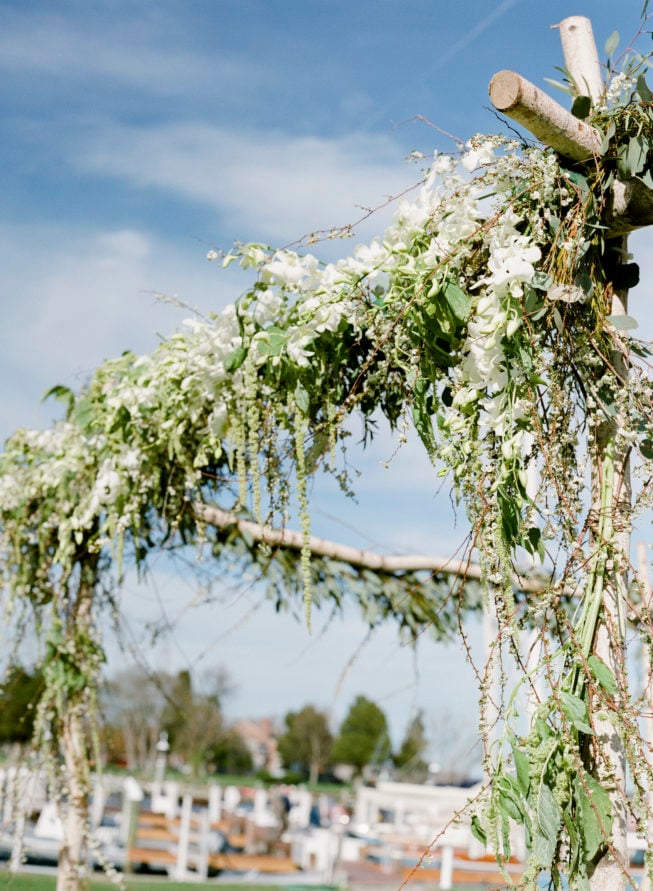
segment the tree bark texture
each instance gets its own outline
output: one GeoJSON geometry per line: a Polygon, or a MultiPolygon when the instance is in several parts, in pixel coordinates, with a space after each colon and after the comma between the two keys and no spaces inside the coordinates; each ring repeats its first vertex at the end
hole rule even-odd
{"type": "MultiPolygon", "coordinates": [[[[61,691],[65,698],[61,721],[59,745],[64,767],[65,792],[59,806],[63,830],[63,842],[59,852],[56,891],[78,891],[80,885],[88,876],[88,852],[87,847],[89,820],[89,798],[90,786],[88,768],[88,757],[85,726],[88,706],[86,689],[74,690],[61,691]]],[[[82,562],[76,601],[69,609],[67,620],[67,632],[79,636],[88,636],[91,631],[91,614],[95,589],[98,555],[88,555],[86,562],[82,562]]]]}
{"type": "MultiPolygon", "coordinates": [[[[601,424],[596,435],[596,457],[593,469],[593,489],[594,515],[598,517],[601,510],[600,488],[607,472],[615,473],[612,499],[607,508],[611,513],[614,548],[614,569],[607,573],[603,594],[603,606],[595,639],[594,652],[611,670],[615,677],[619,679],[625,656],[625,629],[630,541],[630,519],[631,493],[628,443],[617,435],[621,421],[618,416],[601,424]],[[608,463],[613,464],[613,471],[608,469],[608,463]]],[[[598,709],[593,715],[596,744],[602,751],[602,757],[594,756],[594,765],[598,779],[610,795],[613,819],[609,849],[598,860],[590,880],[591,891],[619,891],[626,888],[628,862],[627,849],[626,774],[624,744],[616,730],[610,715],[598,709]]],[[[616,348],[611,355],[611,364],[618,378],[626,381],[628,374],[627,357],[616,348]]],[[[613,294],[612,315],[627,315],[627,291],[613,294]]],[[[627,243],[624,237],[620,242],[621,257],[627,256],[627,243]]],[[[619,707],[627,708],[627,703],[622,703],[619,707]]],[[[600,547],[603,542],[594,542],[600,547]]]]}

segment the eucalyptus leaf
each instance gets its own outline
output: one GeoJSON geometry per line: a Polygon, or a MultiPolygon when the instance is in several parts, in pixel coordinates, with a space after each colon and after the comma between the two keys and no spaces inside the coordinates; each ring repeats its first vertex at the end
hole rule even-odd
{"type": "Polygon", "coordinates": [[[571,95],[573,91],[569,84],[564,84],[560,82],[547,77],[543,80],[568,95],[571,95]]]}
{"type": "Polygon", "coordinates": [[[606,315],[606,321],[610,323],[613,327],[619,330],[632,330],[638,328],[638,323],[632,316],[626,315],[606,315]]]}
{"type": "Polygon", "coordinates": [[[628,143],[628,150],[629,166],[632,172],[632,176],[640,173],[645,169],[650,146],[648,140],[643,136],[638,135],[631,138],[628,143]]]}
{"type": "Polygon", "coordinates": [[[620,38],[619,32],[615,30],[612,33],[605,43],[604,49],[606,56],[611,57],[614,53],[618,46],[620,38]]]}
{"type": "Polygon", "coordinates": [[[308,413],[310,405],[309,395],[306,389],[302,385],[301,383],[297,383],[294,393],[294,399],[297,406],[304,415],[308,413]]]}
{"type": "Polygon", "coordinates": [[[640,74],[637,79],[637,92],[642,101],[649,103],[653,100],[653,94],[647,84],[646,79],[644,74],[640,74]]]}

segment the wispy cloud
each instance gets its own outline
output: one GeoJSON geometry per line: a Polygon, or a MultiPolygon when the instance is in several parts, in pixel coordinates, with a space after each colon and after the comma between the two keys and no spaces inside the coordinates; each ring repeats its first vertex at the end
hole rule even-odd
{"type": "Polygon", "coordinates": [[[277,244],[293,240],[315,229],[352,223],[361,215],[360,207],[377,207],[389,194],[397,194],[420,179],[418,169],[402,164],[397,144],[384,136],[353,135],[342,138],[298,137],[282,132],[236,130],[202,124],[161,124],[148,127],[112,125],[100,129],[92,139],[71,148],[76,165],[84,171],[118,178],[129,185],[147,189],[162,189],[171,194],[213,208],[220,216],[223,227],[237,237],[268,239],[277,244]]]}
{"type": "Polygon", "coordinates": [[[48,12],[38,16],[23,10],[4,14],[0,34],[0,70],[7,76],[22,75],[22,91],[35,93],[56,84],[69,81],[77,90],[82,82],[87,89],[102,82],[114,88],[127,88],[159,96],[196,97],[198,93],[219,92],[225,95],[234,90],[244,91],[253,86],[269,85],[274,72],[231,51],[223,50],[209,54],[196,47],[186,49],[181,41],[174,42],[172,34],[153,34],[147,16],[140,16],[139,27],[131,27],[121,15],[98,23],[91,17],[77,21],[62,13],[48,12]],[[31,75],[31,81],[23,76],[31,75]]]}

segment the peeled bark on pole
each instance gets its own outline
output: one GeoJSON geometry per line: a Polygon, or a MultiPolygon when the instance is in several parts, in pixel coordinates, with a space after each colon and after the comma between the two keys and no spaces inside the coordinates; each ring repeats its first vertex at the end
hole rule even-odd
{"type": "MultiPolygon", "coordinates": [[[[64,764],[65,798],[60,804],[61,817],[63,828],[63,842],[59,852],[56,891],[78,891],[81,882],[88,879],[87,840],[89,820],[89,784],[85,724],[87,709],[86,690],[67,691],[63,714],[61,718],[60,749],[64,764]]],[[[88,634],[91,629],[91,612],[94,593],[97,556],[89,557],[87,566],[82,566],[77,599],[69,627],[74,628],[76,634],[88,634]]]]}
{"type": "MultiPolygon", "coordinates": [[[[644,703],[646,711],[644,722],[645,731],[644,738],[649,747],[653,750],[653,669],[650,645],[644,640],[642,650],[642,670],[644,690],[644,703]]],[[[646,551],[646,545],[640,541],[637,546],[637,555],[638,573],[641,590],[642,602],[642,611],[645,617],[645,621],[650,622],[652,617],[653,601],[653,594],[646,551]]],[[[653,789],[649,789],[647,798],[648,810],[647,847],[649,851],[653,850],[653,789]]],[[[651,882],[649,877],[647,857],[645,859],[645,867],[640,886],[640,891],[651,891],[651,882]]]]}
{"type": "MultiPolygon", "coordinates": [[[[595,461],[593,469],[593,499],[595,515],[599,515],[601,508],[600,488],[609,463],[613,464],[614,481],[612,501],[606,508],[612,513],[615,570],[607,575],[603,595],[603,606],[595,638],[594,653],[618,678],[625,659],[625,634],[624,619],[627,609],[628,568],[629,564],[631,491],[629,460],[629,446],[618,434],[621,419],[617,417],[601,424],[597,432],[595,461]]],[[[627,849],[626,772],[624,745],[609,716],[599,712],[592,715],[595,734],[594,741],[602,757],[594,753],[594,765],[598,779],[609,793],[613,818],[609,849],[601,856],[590,878],[590,891],[620,891],[625,888],[628,863],[627,849]]],[[[625,381],[628,374],[627,361],[622,353],[615,349],[611,357],[612,366],[618,377],[625,381]]],[[[627,291],[614,294],[612,310],[613,315],[627,315],[627,291]]],[[[626,238],[621,239],[622,257],[627,254],[626,238]]],[[[617,704],[618,708],[627,708],[627,702],[617,704]]],[[[599,547],[605,544],[597,541],[599,547]]]]}
{"type": "Polygon", "coordinates": [[[70,708],[64,717],[61,744],[65,767],[68,788],[65,812],[62,819],[64,838],[59,854],[56,891],[77,891],[80,882],[87,877],[86,848],[86,833],[88,814],[88,789],[85,777],[85,749],[82,713],[80,707],[81,703],[70,708]]]}
{"type": "MultiPolygon", "coordinates": [[[[617,678],[624,661],[626,641],[624,622],[629,563],[631,490],[628,446],[618,435],[620,418],[605,420],[597,431],[596,456],[592,469],[593,500],[595,508],[601,509],[600,488],[609,462],[613,462],[614,482],[612,501],[607,507],[612,515],[615,570],[608,576],[603,594],[603,607],[596,634],[594,652],[617,678]]],[[[609,849],[600,858],[590,878],[590,891],[619,891],[626,887],[627,853],[626,771],[624,744],[609,718],[600,713],[594,715],[595,742],[603,757],[594,753],[597,778],[609,792],[613,819],[609,849]]],[[[587,94],[596,104],[605,88],[590,21],[581,17],[569,17],[560,24],[560,31],[566,66],[580,93],[587,94]]],[[[611,358],[613,368],[618,380],[626,381],[628,377],[627,358],[616,349],[611,358]]],[[[612,315],[627,315],[628,291],[613,293],[612,315]]],[[[624,235],[616,246],[624,260],[627,255],[627,241],[624,235]]]]}
{"type": "Polygon", "coordinates": [[[560,35],[566,67],[579,95],[589,96],[596,105],[604,90],[604,83],[590,19],[580,16],[573,16],[565,19],[559,24],[560,35]]]}

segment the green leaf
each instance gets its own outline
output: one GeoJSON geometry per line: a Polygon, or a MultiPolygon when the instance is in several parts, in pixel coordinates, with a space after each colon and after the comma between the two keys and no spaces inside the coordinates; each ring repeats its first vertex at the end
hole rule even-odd
{"type": "Polygon", "coordinates": [[[640,74],[637,80],[637,91],[639,96],[641,100],[645,102],[649,102],[653,101],[653,94],[646,83],[646,79],[644,74],[640,74]]]}
{"type": "Polygon", "coordinates": [[[575,98],[570,112],[577,118],[584,120],[589,116],[592,104],[590,97],[582,95],[580,95],[575,98]]]}
{"type": "Polygon", "coordinates": [[[640,451],[643,457],[649,460],[653,460],[653,440],[649,439],[644,439],[640,444],[640,451]]]}
{"type": "Polygon", "coordinates": [[[592,735],[593,731],[588,722],[588,716],[586,703],[578,697],[565,691],[560,691],[560,701],[562,710],[573,726],[579,731],[583,733],[592,735]]]}
{"type": "Polygon", "coordinates": [[[613,819],[609,795],[592,775],[584,773],[582,778],[577,778],[575,785],[576,797],[579,805],[581,816],[579,830],[583,837],[583,844],[586,860],[591,860],[610,836],[613,819]]]}
{"type": "Polygon", "coordinates": [[[43,403],[52,398],[64,404],[68,415],[74,406],[75,396],[71,389],[63,385],[55,385],[46,392],[42,397],[41,402],[43,403]]]}
{"type": "Polygon", "coordinates": [[[584,192],[589,192],[589,185],[587,177],[583,174],[577,171],[570,171],[567,175],[570,180],[576,185],[580,187],[584,192]]]}
{"type": "Polygon", "coordinates": [[[230,373],[236,371],[243,363],[247,355],[247,350],[243,347],[239,347],[225,359],[224,366],[226,371],[230,373]]]}
{"type": "MultiPolygon", "coordinates": [[[[550,274],[537,270],[531,280],[531,285],[534,289],[546,292],[550,289],[554,281],[553,277],[550,274]]],[[[532,293],[527,295],[526,308],[529,313],[537,307],[532,302],[533,298],[532,293]]],[[[555,231],[557,232],[560,222],[558,219],[555,231]]],[[[536,303],[539,307],[539,299],[536,298],[536,303]]]]}
{"type": "Polygon", "coordinates": [[[592,655],[587,659],[587,663],[593,677],[606,692],[612,696],[616,696],[618,690],[616,681],[613,672],[598,656],[592,655]]]}
{"type": "Polygon", "coordinates": [[[544,562],[546,555],[545,548],[540,529],[537,527],[530,527],[527,531],[524,545],[530,554],[540,556],[538,557],[544,562]]]}
{"type": "Polygon", "coordinates": [[[276,326],[273,326],[263,331],[264,337],[257,340],[258,350],[262,355],[273,356],[280,356],[284,346],[288,339],[288,334],[276,326]]]}
{"type": "Polygon", "coordinates": [[[549,867],[552,863],[557,845],[557,839],[562,820],[562,814],[551,789],[542,780],[538,790],[535,806],[535,816],[533,828],[533,850],[538,865],[544,868],[549,867]]]}
{"type": "Polygon", "coordinates": [[[611,121],[606,130],[603,136],[601,147],[602,153],[606,153],[609,149],[610,143],[616,132],[616,127],[614,121],[611,121]]]}
{"type": "Polygon", "coordinates": [[[518,781],[514,777],[507,775],[502,775],[497,782],[497,789],[499,793],[499,806],[504,816],[513,820],[521,825],[525,822],[526,814],[522,795],[518,781]]]}
{"type": "Polygon", "coordinates": [[[304,415],[308,414],[310,404],[309,395],[305,388],[298,381],[294,393],[294,400],[297,406],[304,415]]]}
{"type": "Polygon", "coordinates": [[[610,323],[615,328],[619,330],[629,330],[636,329],[638,325],[637,321],[633,317],[626,315],[610,315],[606,317],[606,321],[610,323]]]}
{"type": "Polygon", "coordinates": [[[634,175],[641,173],[646,167],[649,150],[650,146],[648,140],[643,136],[634,136],[629,140],[628,147],[630,166],[634,175]]]}
{"type": "Polygon", "coordinates": [[[487,836],[478,817],[475,813],[471,819],[471,832],[474,838],[479,841],[482,845],[487,846],[487,836]]]}
{"type": "Polygon", "coordinates": [[[648,188],[653,190],[653,172],[651,169],[647,169],[637,178],[645,184],[648,188]]]}
{"type": "Polygon", "coordinates": [[[568,95],[572,95],[572,89],[569,84],[564,84],[547,77],[545,77],[544,80],[551,85],[555,87],[568,95]]]}
{"type": "Polygon", "coordinates": [[[451,280],[446,281],[442,292],[451,310],[456,318],[462,322],[468,321],[471,310],[471,301],[467,295],[451,280]]]}
{"type": "Polygon", "coordinates": [[[517,782],[521,793],[525,798],[528,794],[530,783],[530,767],[527,755],[521,750],[518,747],[515,740],[512,740],[511,744],[516,773],[517,782]]]}
{"type": "Polygon", "coordinates": [[[619,32],[615,30],[612,33],[605,43],[604,50],[606,56],[611,57],[614,53],[619,43],[620,37],[619,32]]]}

